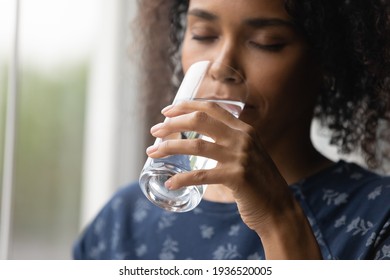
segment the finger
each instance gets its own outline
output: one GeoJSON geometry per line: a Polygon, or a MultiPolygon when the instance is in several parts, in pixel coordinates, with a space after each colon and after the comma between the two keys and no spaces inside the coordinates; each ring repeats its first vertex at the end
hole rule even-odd
{"type": "Polygon", "coordinates": [[[232,137],[235,132],[232,128],[227,125],[222,121],[213,117],[202,111],[197,111],[182,115],[180,115],[168,119],[163,123],[157,124],[151,128],[151,132],[154,137],[160,138],[164,138],[170,136],[168,135],[176,134],[183,131],[194,131],[202,135],[208,136],[217,142],[222,142],[223,140],[232,138],[232,137]]]}
{"type": "Polygon", "coordinates": [[[174,117],[180,115],[187,114],[196,111],[200,111],[205,112],[209,115],[224,122],[228,125],[234,124],[238,120],[235,116],[226,109],[229,105],[225,105],[225,110],[222,106],[215,102],[195,100],[191,100],[189,101],[183,101],[179,103],[169,106],[163,109],[162,112],[165,116],[169,118],[174,117]]]}
{"type": "MultiPolygon", "coordinates": [[[[180,115],[187,114],[195,111],[199,111],[206,112],[210,116],[223,122],[230,127],[234,128],[234,129],[246,131],[250,130],[250,126],[246,123],[241,120],[227,110],[226,108],[234,105],[224,104],[222,106],[215,102],[195,100],[190,100],[188,101],[183,101],[174,105],[170,105],[163,109],[162,112],[165,116],[169,118],[174,117],[180,115]]],[[[241,110],[240,108],[236,110],[241,110]]]]}
{"type": "Polygon", "coordinates": [[[228,176],[226,176],[226,172],[220,172],[223,171],[219,168],[214,168],[205,170],[207,169],[196,170],[189,172],[179,173],[170,178],[165,184],[166,187],[172,190],[178,189],[182,187],[186,187],[196,185],[222,184],[227,180],[228,176]]]}
{"type": "Polygon", "coordinates": [[[223,147],[215,143],[210,142],[202,139],[191,139],[187,140],[167,140],[155,145],[148,148],[147,151],[148,156],[152,158],[161,158],[166,156],[179,154],[186,155],[193,155],[205,157],[211,159],[224,162],[232,160],[231,154],[226,151],[223,147]]]}

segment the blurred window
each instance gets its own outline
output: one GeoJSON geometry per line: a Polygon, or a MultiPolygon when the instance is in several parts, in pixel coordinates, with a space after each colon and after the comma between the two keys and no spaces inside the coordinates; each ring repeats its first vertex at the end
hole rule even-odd
{"type": "MultiPolygon", "coordinates": [[[[8,258],[13,259],[70,259],[73,242],[84,226],[118,187],[136,179],[138,170],[134,161],[141,161],[137,143],[133,144],[129,131],[137,131],[138,126],[134,129],[135,122],[139,122],[135,95],[129,94],[134,91],[131,77],[126,77],[129,73],[135,75],[126,53],[129,42],[129,20],[134,11],[135,1],[117,0],[30,0],[20,2],[19,40],[18,49],[19,59],[16,134],[13,173],[13,188],[11,233],[8,258]],[[104,159],[103,154],[110,160],[95,166],[96,162],[104,159]],[[96,141],[107,137],[111,140],[103,143],[96,141]],[[121,174],[114,163],[122,164],[121,174]],[[111,122],[102,124],[102,116],[111,122]],[[100,123],[99,132],[95,130],[100,123]],[[92,193],[91,184],[95,184],[92,193]],[[103,88],[104,93],[98,91],[103,88]]],[[[12,38],[15,0],[1,0],[0,5],[0,175],[3,178],[3,166],[7,81],[12,50],[12,38]]]]}

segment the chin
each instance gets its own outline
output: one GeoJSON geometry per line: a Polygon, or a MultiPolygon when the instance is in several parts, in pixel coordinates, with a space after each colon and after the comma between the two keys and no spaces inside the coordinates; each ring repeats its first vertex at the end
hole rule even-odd
{"type": "Polygon", "coordinates": [[[262,119],[262,117],[260,113],[256,107],[252,106],[245,106],[244,110],[241,113],[239,119],[250,125],[254,126],[254,124],[260,122],[258,121],[262,119]]]}

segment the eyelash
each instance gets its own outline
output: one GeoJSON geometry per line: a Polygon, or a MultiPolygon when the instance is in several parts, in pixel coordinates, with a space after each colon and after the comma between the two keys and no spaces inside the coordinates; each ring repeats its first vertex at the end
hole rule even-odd
{"type": "Polygon", "coordinates": [[[213,40],[217,38],[218,37],[212,36],[201,36],[193,35],[192,38],[194,40],[204,42],[213,40]]]}
{"type": "MultiPolygon", "coordinates": [[[[281,43],[266,45],[261,44],[251,41],[248,43],[253,47],[257,49],[263,50],[271,52],[277,52],[283,49],[285,45],[286,44],[281,43]]],[[[202,36],[192,35],[192,40],[195,40],[204,43],[208,43],[218,38],[215,36],[202,36]]]]}
{"type": "Polygon", "coordinates": [[[252,42],[249,42],[250,45],[258,49],[264,50],[272,52],[277,52],[283,49],[285,45],[284,43],[279,43],[267,45],[260,44],[250,41],[252,42]]]}

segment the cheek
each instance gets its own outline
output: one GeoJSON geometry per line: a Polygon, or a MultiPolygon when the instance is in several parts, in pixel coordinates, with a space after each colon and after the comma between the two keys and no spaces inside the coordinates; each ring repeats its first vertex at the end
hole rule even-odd
{"type": "Polygon", "coordinates": [[[184,73],[185,73],[190,66],[194,63],[201,60],[205,60],[203,59],[200,52],[195,46],[194,48],[194,44],[191,44],[191,35],[186,32],[182,46],[181,53],[181,60],[182,66],[184,73]]]}
{"type": "Polygon", "coordinates": [[[193,63],[200,61],[207,60],[212,60],[214,56],[216,49],[215,47],[209,46],[205,47],[199,46],[199,44],[194,43],[192,39],[192,35],[187,32],[186,33],[182,44],[181,55],[181,61],[184,73],[193,63]]]}
{"type": "Polygon", "coordinates": [[[262,66],[258,66],[254,71],[254,80],[256,84],[257,90],[264,100],[270,102],[284,103],[293,102],[297,102],[301,103],[303,99],[308,99],[309,96],[315,95],[316,84],[318,79],[316,76],[317,75],[313,65],[305,55],[299,55],[281,56],[274,59],[265,60],[262,62],[262,66]]]}
{"type": "Polygon", "coordinates": [[[275,58],[263,59],[251,75],[253,99],[258,108],[256,114],[254,112],[247,116],[247,122],[252,124],[263,133],[265,138],[272,137],[281,133],[286,131],[296,123],[301,123],[306,122],[312,119],[312,114],[316,99],[317,93],[315,78],[315,71],[310,62],[304,56],[289,56],[281,57],[275,58]]]}
{"type": "Polygon", "coordinates": [[[181,62],[184,73],[186,72],[189,67],[193,62],[192,61],[190,49],[189,45],[187,42],[188,40],[186,35],[182,45],[181,56],[181,62]]]}

